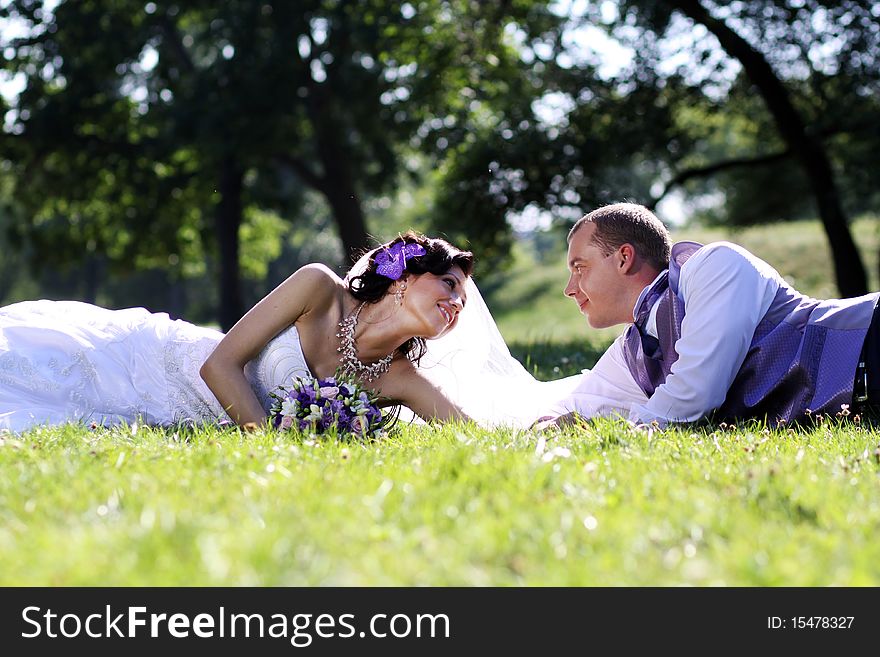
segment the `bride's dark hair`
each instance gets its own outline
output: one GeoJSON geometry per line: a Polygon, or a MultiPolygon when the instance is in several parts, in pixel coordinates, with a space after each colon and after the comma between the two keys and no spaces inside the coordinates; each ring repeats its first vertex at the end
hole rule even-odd
{"type": "MultiPolygon", "coordinates": [[[[375,303],[386,295],[390,287],[395,281],[383,275],[376,273],[377,265],[375,258],[380,251],[391,248],[397,243],[417,244],[425,248],[425,255],[406,257],[404,273],[415,275],[430,273],[437,275],[446,274],[453,266],[458,266],[467,277],[471,276],[475,259],[471,252],[461,250],[441,238],[431,238],[413,231],[409,231],[392,240],[363,254],[346,276],[346,281],[349,292],[358,300],[375,303]]],[[[417,364],[428,348],[423,337],[413,337],[401,345],[398,350],[407,358],[417,364]]]]}

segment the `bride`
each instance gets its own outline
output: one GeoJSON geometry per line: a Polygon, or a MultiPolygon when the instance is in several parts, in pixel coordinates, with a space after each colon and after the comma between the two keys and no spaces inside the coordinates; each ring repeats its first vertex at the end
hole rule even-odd
{"type": "Polygon", "coordinates": [[[329,377],[339,369],[377,391],[387,404],[402,404],[424,420],[475,420],[487,426],[527,426],[557,399],[564,397],[580,377],[545,383],[535,381],[510,354],[471,277],[474,256],[444,241],[409,232],[365,254],[342,280],[320,264],[305,265],[261,300],[226,334],[137,308],[114,311],[74,301],[31,301],[0,308],[0,428],[19,431],[38,425],[75,421],[100,425],[141,420],[149,424],[214,423],[229,419],[247,427],[264,424],[273,400],[270,393],[296,376],[329,377]]]}

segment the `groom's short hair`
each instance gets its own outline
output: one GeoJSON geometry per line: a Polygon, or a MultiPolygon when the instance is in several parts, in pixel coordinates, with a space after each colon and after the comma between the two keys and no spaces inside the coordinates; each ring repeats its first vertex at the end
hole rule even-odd
{"type": "Polygon", "coordinates": [[[668,231],[663,223],[649,210],[644,206],[632,203],[617,203],[598,208],[578,220],[569,231],[568,240],[570,242],[574,234],[588,222],[593,223],[596,228],[591,240],[604,254],[609,255],[626,242],[636,248],[637,253],[659,271],[669,267],[671,240],[668,231]]]}

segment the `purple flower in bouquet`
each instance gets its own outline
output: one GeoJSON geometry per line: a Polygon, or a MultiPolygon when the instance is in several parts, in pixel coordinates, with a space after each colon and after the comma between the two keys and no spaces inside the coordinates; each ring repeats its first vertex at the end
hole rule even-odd
{"type": "Polygon", "coordinates": [[[340,392],[340,388],[335,386],[325,386],[320,388],[319,392],[321,397],[329,399],[335,399],[340,392]]]}
{"type": "Polygon", "coordinates": [[[350,424],[352,431],[358,433],[366,429],[368,422],[363,420],[363,416],[357,415],[351,419],[350,424]]]}
{"type": "Polygon", "coordinates": [[[329,377],[325,379],[316,379],[312,377],[297,377],[286,386],[280,386],[270,394],[275,399],[269,414],[273,426],[284,431],[293,429],[323,433],[335,429],[340,439],[352,436],[362,438],[374,438],[381,434],[385,422],[374,392],[365,390],[357,382],[343,380],[338,377],[329,377]]]}

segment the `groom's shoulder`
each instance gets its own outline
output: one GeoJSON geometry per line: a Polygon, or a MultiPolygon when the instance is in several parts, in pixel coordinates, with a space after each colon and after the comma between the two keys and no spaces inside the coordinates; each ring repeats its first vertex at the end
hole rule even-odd
{"type": "Polygon", "coordinates": [[[710,276],[719,280],[766,280],[770,285],[781,283],[783,279],[774,267],[739,244],[727,241],[717,241],[705,245],[684,263],[681,269],[682,281],[707,280],[710,276]],[[721,272],[725,273],[718,277],[721,272]]]}
{"type": "Polygon", "coordinates": [[[698,253],[707,254],[717,252],[731,252],[741,256],[755,258],[756,256],[739,244],[730,241],[722,240],[711,242],[705,244],[699,249],[698,253]]]}
{"type": "Polygon", "coordinates": [[[765,263],[762,259],[752,253],[741,245],[728,241],[721,240],[705,244],[694,253],[685,264],[683,268],[695,269],[702,265],[710,262],[716,266],[728,264],[735,265],[765,263]]]}

